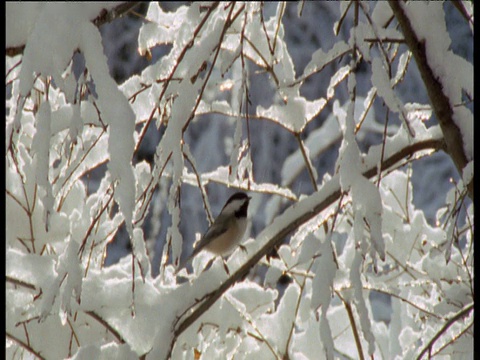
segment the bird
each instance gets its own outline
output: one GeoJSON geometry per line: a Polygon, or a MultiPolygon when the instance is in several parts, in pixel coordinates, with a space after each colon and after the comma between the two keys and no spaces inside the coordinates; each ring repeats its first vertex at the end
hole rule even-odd
{"type": "Polygon", "coordinates": [[[251,197],[243,192],[236,192],[227,200],[220,213],[211,225],[198,243],[189,257],[182,262],[178,269],[182,268],[202,250],[206,250],[214,255],[223,257],[232,253],[239,244],[243,237],[247,226],[247,214],[249,202],[251,197]]]}

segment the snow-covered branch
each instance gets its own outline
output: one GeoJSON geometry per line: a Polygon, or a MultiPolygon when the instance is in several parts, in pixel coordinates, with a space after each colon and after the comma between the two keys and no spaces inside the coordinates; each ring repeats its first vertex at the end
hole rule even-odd
{"type": "Polygon", "coordinates": [[[7,3],[6,110],[6,358],[136,359],[219,358],[257,359],[410,358],[441,355],[447,358],[472,357],[474,305],[473,118],[473,44],[473,2],[447,2],[233,2],[149,3],[138,7],[132,16],[122,16],[137,3],[7,3]],[[197,252],[185,269],[178,265],[192,253],[191,246],[217,217],[226,199],[237,189],[251,195],[244,242],[225,259],[203,251],[197,252]],[[112,67],[125,69],[125,81],[118,85],[111,76],[112,67]]]}
{"type": "MultiPolygon", "coordinates": [[[[277,217],[272,224],[263,230],[257,237],[254,245],[248,248],[249,258],[224,282],[212,293],[208,296],[194,312],[176,326],[175,332],[176,338],[206,311],[234,284],[245,276],[264,256],[268,254],[285,239],[288,235],[319,214],[340,198],[342,192],[339,182],[339,177],[335,176],[321,187],[318,191],[309,197],[301,200],[285,210],[283,214],[277,217]]],[[[399,146],[400,152],[389,154],[381,165],[381,170],[386,171],[392,167],[398,167],[402,165],[402,160],[410,156],[415,156],[415,152],[428,151],[439,151],[442,147],[442,138],[437,136],[427,140],[404,146],[399,146]]],[[[378,174],[377,162],[373,159],[379,155],[374,153],[366,162],[375,165],[363,170],[364,176],[371,178],[378,174]]]]}
{"type": "MultiPolygon", "coordinates": [[[[445,138],[446,150],[450,155],[461,175],[465,167],[473,158],[473,145],[471,136],[473,129],[473,114],[465,107],[460,105],[463,90],[473,99],[473,79],[470,64],[454,53],[448,48],[450,41],[444,21],[437,16],[442,14],[438,4],[418,3],[412,2],[408,4],[394,0],[388,1],[404,34],[406,43],[413,54],[430,99],[431,105],[440,125],[445,138]],[[428,21],[428,28],[422,27],[423,20],[429,18],[438,20],[434,22],[428,21]],[[437,12],[435,17],[432,11],[437,12]]],[[[470,198],[474,200],[474,182],[472,177],[467,185],[470,198]]]]}

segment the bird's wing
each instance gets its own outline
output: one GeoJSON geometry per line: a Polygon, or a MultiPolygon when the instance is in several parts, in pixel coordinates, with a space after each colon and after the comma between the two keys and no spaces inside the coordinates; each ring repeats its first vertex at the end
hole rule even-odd
{"type": "Polygon", "coordinates": [[[194,250],[192,254],[189,258],[193,257],[202,250],[205,246],[209,244],[211,240],[221,235],[226,232],[228,228],[228,224],[220,218],[217,218],[215,222],[211,225],[200,241],[199,241],[194,250]]]}

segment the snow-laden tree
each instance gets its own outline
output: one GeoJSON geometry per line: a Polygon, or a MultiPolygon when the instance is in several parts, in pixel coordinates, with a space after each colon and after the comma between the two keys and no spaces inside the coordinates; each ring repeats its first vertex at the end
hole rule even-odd
{"type": "MultiPolygon", "coordinates": [[[[144,359],[202,359],[473,358],[473,67],[468,55],[454,50],[460,32],[447,29],[446,14],[454,11],[465,34],[473,35],[473,1],[393,1],[385,2],[364,1],[277,3],[241,2],[194,2],[167,12],[159,3],[150,3],[138,36],[138,51],[152,62],[118,86],[110,75],[98,25],[117,20],[136,4],[100,3],[8,3],[6,47],[6,358],[144,359]],[[188,256],[195,233],[201,233],[226,199],[229,188],[247,191],[252,197],[249,214],[251,225],[243,245],[225,261],[200,252],[189,269],[178,269],[179,259],[188,256]],[[456,181],[445,182],[429,205],[433,215],[413,202],[414,180],[426,176],[416,164],[440,153],[456,167],[456,181]],[[106,267],[107,245],[123,235],[131,243],[131,254],[106,267]],[[300,53],[290,35],[313,38],[300,53]],[[151,161],[137,160],[147,141],[154,150],[151,161]],[[330,170],[323,162],[333,158],[330,170]]],[[[434,163],[436,180],[418,190],[428,192],[442,180],[439,163],[434,163]]]]}

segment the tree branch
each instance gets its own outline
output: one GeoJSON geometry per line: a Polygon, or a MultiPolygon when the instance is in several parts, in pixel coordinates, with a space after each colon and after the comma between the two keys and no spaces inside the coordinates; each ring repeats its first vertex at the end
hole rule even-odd
{"type": "MultiPolygon", "coordinates": [[[[84,313],[88,315],[97,321],[101,324],[116,338],[118,343],[122,344],[125,343],[125,340],[119,332],[114,328],[105,320],[99,315],[93,311],[84,311],[84,313]]],[[[37,290],[37,286],[33,284],[25,282],[25,281],[14,278],[10,276],[6,275],[6,283],[10,283],[14,285],[31,290],[37,290]]],[[[24,346],[24,344],[21,340],[14,338],[11,339],[17,342],[24,346]]],[[[36,355],[38,355],[34,352],[32,352],[27,346],[27,350],[28,350],[36,355]]],[[[43,358],[39,354],[38,357],[43,358]]],[[[7,336],[8,338],[8,333],[7,336]]]]}
{"type": "MultiPolygon", "coordinates": [[[[266,228],[258,235],[257,240],[264,245],[258,250],[236,271],[223,283],[214,291],[206,297],[205,301],[202,303],[184,320],[174,325],[174,335],[171,349],[173,349],[173,345],[177,338],[205,312],[235,283],[246,275],[250,270],[254,266],[289,234],[321,212],[334,202],[339,199],[342,194],[338,175],[335,175],[328,183],[324,184],[322,188],[317,192],[286,209],[284,213],[276,218],[271,225],[266,228]],[[290,213],[293,211],[298,211],[300,215],[294,215],[290,213]]],[[[398,163],[403,159],[419,151],[431,149],[436,150],[444,149],[443,139],[429,139],[412,144],[401,149],[397,152],[386,157],[381,166],[382,171],[387,169],[398,163]]],[[[362,172],[365,177],[370,178],[378,174],[377,164],[362,172]]]]}
{"type": "Polygon", "coordinates": [[[427,344],[420,353],[416,359],[421,360],[423,356],[428,351],[430,352],[436,340],[442,336],[452,324],[466,316],[473,310],[474,306],[474,304],[472,303],[455,314],[452,318],[447,321],[444,325],[427,344]]]}
{"type": "Polygon", "coordinates": [[[30,353],[36,357],[37,359],[44,360],[45,358],[41,355],[39,351],[37,351],[31,347],[31,346],[20,339],[11,334],[7,331],[6,334],[6,338],[10,339],[11,341],[15,342],[25,349],[30,353]]]}
{"type": "MultiPolygon", "coordinates": [[[[413,55],[425,86],[433,109],[444,135],[447,150],[461,176],[463,169],[469,161],[464,151],[462,133],[453,119],[453,110],[448,97],[443,90],[443,86],[436,76],[428,62],[425,46],[425,40],[420,41],[411,24],[409,19],[404,10],[404,5],[403,1],[393,0],[389,0],[390,6],[404,34],[405,41],[413,55]]],[[[474,183],[473,178],[469,184],[465,184],[468,190],[469,196],[473,202],[474,198],[474,183]]]]}

